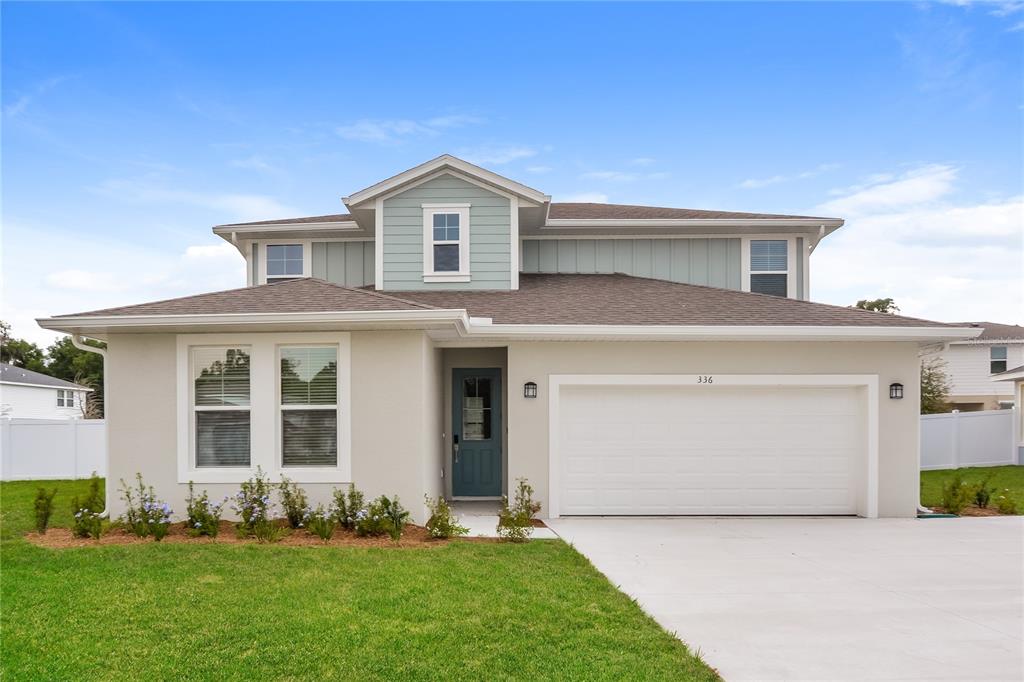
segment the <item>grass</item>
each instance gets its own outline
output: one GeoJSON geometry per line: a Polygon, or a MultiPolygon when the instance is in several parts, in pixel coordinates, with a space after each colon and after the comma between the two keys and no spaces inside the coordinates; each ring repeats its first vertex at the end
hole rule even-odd
{"type": "MultiPolygon", "coordinates": [[[[625,680],[718,680],[717,675],[617,590],[580,555],[562,541],[534,541],[524,545],[456,542],[430,549],[404,549],[148,544],[53,550],[36,547],[20,537],[33,526],[32,502],[38,482],[0,483],[0,590],[3,645],[0,651],[0,677],[7,681],[33,679],[246,679],[473,680],[552,679],[625,680]]],[[[58,488],[53,526],[69,526],[71,496],[85,493],[86,481],[45,482],[58,488]]]]}
{"type": "Polygon", "coordinates": [[[940,506],[942,489],[956,472],[961,472],[964,481],[970,484],[979,484],[986,476],[991,475],[990,486],[996,488],[991,506],[995,505],[994,499],[1000,495],[1005,495],[1015,501],[1019,513],[1024,515],[1024,466],[1012,465],[995,467],[971,467],[954,470],[921,471],[922,490],[921,495],[922,504],[927,507],[940,506]]]}

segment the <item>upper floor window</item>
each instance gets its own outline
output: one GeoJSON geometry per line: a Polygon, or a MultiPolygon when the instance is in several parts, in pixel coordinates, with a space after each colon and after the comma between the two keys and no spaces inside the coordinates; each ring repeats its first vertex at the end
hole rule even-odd
{"type": "Polygon", "coordinates": [[[1007,371],[1007,346],[992,346],[990,349],[990,373],[995,374],[1007,371]]]}
{"type": "Polygon", "coordinates": [[[469,204],[441,205],[425,205],[423,207],[424,231],[424,281],[469,281],[469,204]]]}
{"type": "Polygon", "coordinates": [[[271,244],[266,246],[266,278],[268,282],[302,277],[305,276],[303,244],[271,244]]]}
{"type": "Polygon", "coordinates": [[[786,297],[789,295],[788,286],[789,273],[788,240],[761,240],[755,239],[750,241],[750,292],[786,297]]]}

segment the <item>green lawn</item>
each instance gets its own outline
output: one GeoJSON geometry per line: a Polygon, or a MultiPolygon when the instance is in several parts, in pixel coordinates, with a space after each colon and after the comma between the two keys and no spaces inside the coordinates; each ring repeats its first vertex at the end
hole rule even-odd
{"type": "Polygon", "coordinates": [[[950,470],[922,471],[921,475],[922,487],[921,498],[923,506],[939,506],[941,502],[941,494],[942,488],[956,472],[961,473],[965,482],[973,484],[979,483],[987,476],[991,475],[990,485],[996,488],[993,498],[1004,495],[1015,500],[1019,514],[1024,514],[1024,466],[1011,466],[994,467],[973,467],[950,470]]]}
{"type": "MultiPolygon", "coordinates": [[[[716,680],[718,676],[602,577],[583,557],[561,541],[534,541],[524,545],[458,542],[432,549],[394,549],[158,544],[50,550],[31,545],[20,536],[32,526],[31,505],[37,483],[0,483],[0,562],[1,677],[6,681],[33,679],[288,679],[366,679],[465,680],[493,679],[716,680]]],[[[59,487],[54,525],[70,525],[70,496],[85,489],[85,481],[48,483],[59,487]]]]}

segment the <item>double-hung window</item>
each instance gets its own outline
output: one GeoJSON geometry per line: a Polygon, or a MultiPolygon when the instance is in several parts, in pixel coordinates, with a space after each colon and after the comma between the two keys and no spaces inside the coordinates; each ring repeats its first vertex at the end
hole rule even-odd
{"type": "Polygon", "coordinates": [[[338,346],[325,346],[284,346],[280,348],[280,412],[282,467],[338,466],[338,346]]]}
{"type": "Polygon", "coordinates": [[[57,407],[73,407],[73,392],[59,389],[57,391],[57,407]]]}
{"type": "Polygon", "coordinates": [[[424,281],[468,281],[469,273],[469,206],[465,204],[455,205],[423,205],[424,235],[424,281]]]}
{"type": "Polygon", "coordinates": [[[992,346],[990,349],[990,373],[995,374],[1007,371],[1007,354],[1008,350],[1006,346],[992,346]]]}
{"type": "Polygon", "coordinates": [[[266,279],[268,283],[276,281],[280,281],[302,277],[306,275],[304,261],[303,244],[269,244],[265,246],[266,252],[266,279]]]}
{"type": "Polygon", "coordinates": [[[777,240],[761,239],[751,239],[750,244],[750,273],[749,288],[751,292],[784,297],[789,296],[789,288],[788,284],[789,276],[788,241],[784,239],[777,240]]]}
{"type": "Polygon", "coordinates": [[[196,347],[191,350],[192,400],[195,467],[250,467],[251,420],[250,351],[248,347],[196,347]]]}

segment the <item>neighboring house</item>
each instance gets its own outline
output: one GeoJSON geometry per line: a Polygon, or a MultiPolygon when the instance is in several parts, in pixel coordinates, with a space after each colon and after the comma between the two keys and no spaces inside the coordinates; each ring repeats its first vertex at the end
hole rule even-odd
{"type": "Polygon", "coordinates": [[[980,329],[982,333],[977,338],[946,342],[938,349],[925,349],[924,359],[938,359],[943,362],[950,384],[949,407],[963,412],[1011,408],[1014,404],[1013,386],[1006,382],[993,382],[991,377],[1012,367],[1024,364],[1024,327],[990,322],[963,322],[955,325],[980,329]]]}
{"type": "Polygon", "coordinates": [[[1016,407],[1014,418],[1014,440],[1017,450],[1017,463],[1024,465],[1024,409],[1020,409],[1024,404],[1024,364],[995,375],[990,379],[994,382],[1010,386],[1016,407]]]}
{"type": "Polygon", "coordinates": [[[92,389],[67,381],[5,363],[0,363],[0,416],[15,418],[42,418],[51,419],[84,418],[87,396],[92,389]]]}
{"type": "MultiPolygon", "coordinates": [[[[331,488],[353,482],[370,495],[398,494],[419,522],[425,521],[424,495],[496,500],[526,477],[543,505],[541,515],[818,514],[913,517],[918,505],[918,355],[921,345],[974,338],[981,330],[807,301],[811,286],[810,255],[820,241],[844,223],[841,219],[599,204],[552,203],[548,195],[447,154],[348,196],[348,214],[218,226],[213,231],[237,247],[247,261],[247,288],[42,319],[43,328],[107,340],[107,410],[111,482],[139,473],[179,510],[190,480],[216,497],[231,493],[259,467],[275,479],[284,474],[304,486],[314,502],[329,500],[331,488]]],[[[122,509],[110,490],[111,512],[122,509]]]]}

